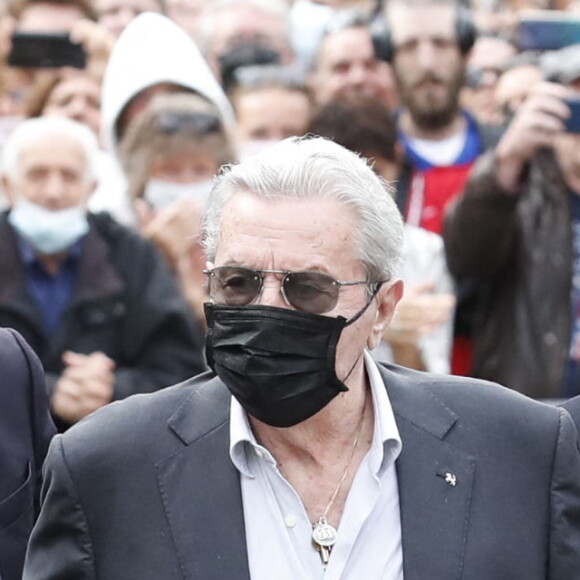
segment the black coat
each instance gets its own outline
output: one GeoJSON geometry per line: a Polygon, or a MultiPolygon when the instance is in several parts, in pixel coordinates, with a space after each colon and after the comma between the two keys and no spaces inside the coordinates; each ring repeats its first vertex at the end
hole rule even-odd
{"type": "Polygon", "coordinates": [[[42,329],[40,308],[25,288],[22,263],[17,244],[17,236],[4,215],[0,219],[0,324],[14,328],[25,337],[43,363],[50,393],[63,369],[62,354],[68,350],[84,354],[100,351],[116,362],[114,400],[138,393],[151,392],[183,380],[204,370],[201,330],[195,326],[194,319],[162,257],[151,244],[136,233],[120,225],[106,214],[91,214],[89,218],[90,230],[83,242],[78,273],[71,299],[57,332],[49,338],[42,329]]]}
{"type": "Polygon", "coordinates": [[[464,194],[449,209],[446,219],[444,237],[449,269],[458,279],[468,279],[477,286],[477,300],[474,319],[474,355],[472,372],[474,376],[498,382],[532,397],[542,399],[560,398],[563,372],[568,353],[571,332],[572,236],[570,209],[570,191],[563,179],[561,171],[551,151],[542,149],[530,162],[517,192],[510,193],[503,190],[495,178],[495,158],[492,151],[481,158],[471,174],[464,194]]]}
{"type": "Polygon", "coordinates": [[[55,432],[48,408],[48,401],[42,368],[38,359],[21,337],[12,330],[0,329],[0,577],[4,580],[20,580],[28,538],[39,510],[41,468],[51,439],[55,432]]]}

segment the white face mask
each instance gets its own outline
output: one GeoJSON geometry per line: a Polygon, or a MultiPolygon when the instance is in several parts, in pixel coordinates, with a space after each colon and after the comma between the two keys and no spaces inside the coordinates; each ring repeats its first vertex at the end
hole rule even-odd
{"type": "Polygon", "coordinates": [[[145,188],[143,198],[155,209],[160,210],[166,208],[176,201],[185,197],[198,200],[203,205],[209,196],[213,185],[213,180],[211,179],[200,182],[183,184],[170,182],[156,179],[150,179],[147,183],[145,188]]]}
{"type": "Polygon", "coordinates": [[[59,253],[69,248],[88,232],[89,228],[85,207],[77,206],[61,210],[51,211],[26,199],[20,198],[7,217],[9,222],[16,231],[33,246],[35,250],[41,254],[48,255],[59,253]]]}

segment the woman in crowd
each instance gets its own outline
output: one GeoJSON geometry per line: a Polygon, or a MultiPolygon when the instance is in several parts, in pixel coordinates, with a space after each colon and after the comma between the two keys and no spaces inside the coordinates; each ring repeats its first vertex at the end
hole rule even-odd
{"type": "Polygon", "coordinates": [[[199,240],[202,206],[210,192],[213,178],[223,164],[235,162],[234,145],[217,107],[199,95],[182,93],[156,97],[141,117],[131,124],[120,146],[120,156],[128,182],[128,194],[134,205],[138,227],[143,235],[153,241],[162,251],[179,279],[184,293],[200,321],[204,320],[202,305],[206,298],[202,271],[205,265],[199,240]]]}

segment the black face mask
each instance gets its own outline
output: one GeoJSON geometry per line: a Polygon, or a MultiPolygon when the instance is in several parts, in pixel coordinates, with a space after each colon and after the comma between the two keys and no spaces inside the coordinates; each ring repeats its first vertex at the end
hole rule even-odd
{"type": "Polygon", "coordinates": [[[330,317],[270,306],[225,306],[208,303],[204,305],[207,322],[206,347],[207,362],[246,411],[259,420],[274,427],[290,427],[302,422],[318,412],[340,393],[349,390],[335,374],[336,347],[343,328],[357,320],[369,306],[370,301],[357,315],[348,321],[343,317],[330,317]]]}

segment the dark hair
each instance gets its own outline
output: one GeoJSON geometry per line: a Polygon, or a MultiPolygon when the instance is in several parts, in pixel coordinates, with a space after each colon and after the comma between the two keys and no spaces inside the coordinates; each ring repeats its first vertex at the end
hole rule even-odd
{"type": "Polygon", "coordinates": [[[239,71],[238,83],[233,89],[229,91],[228,97],[235,111],[237,107],[237,100],[247,94],[266,89],[279,89],[291,92],[296,92],[304,95],[312,103],[312,96],[308,88],[304,83],[304,77],[302,72],[291,67],[271,65],[272,66],[263,66],[245,67],[239,71]]]}
{"type": "Polygon", "coordinates": [[[359,153],[367,157],[379,156],[387,160],[396,161],[397,129],[391,111],[381,102],[373,98],[361,95],[342,95],[331,100],[316,110],[311,120],[309,128],[310,133],[328,138],[352,151],[359,153]]]}

